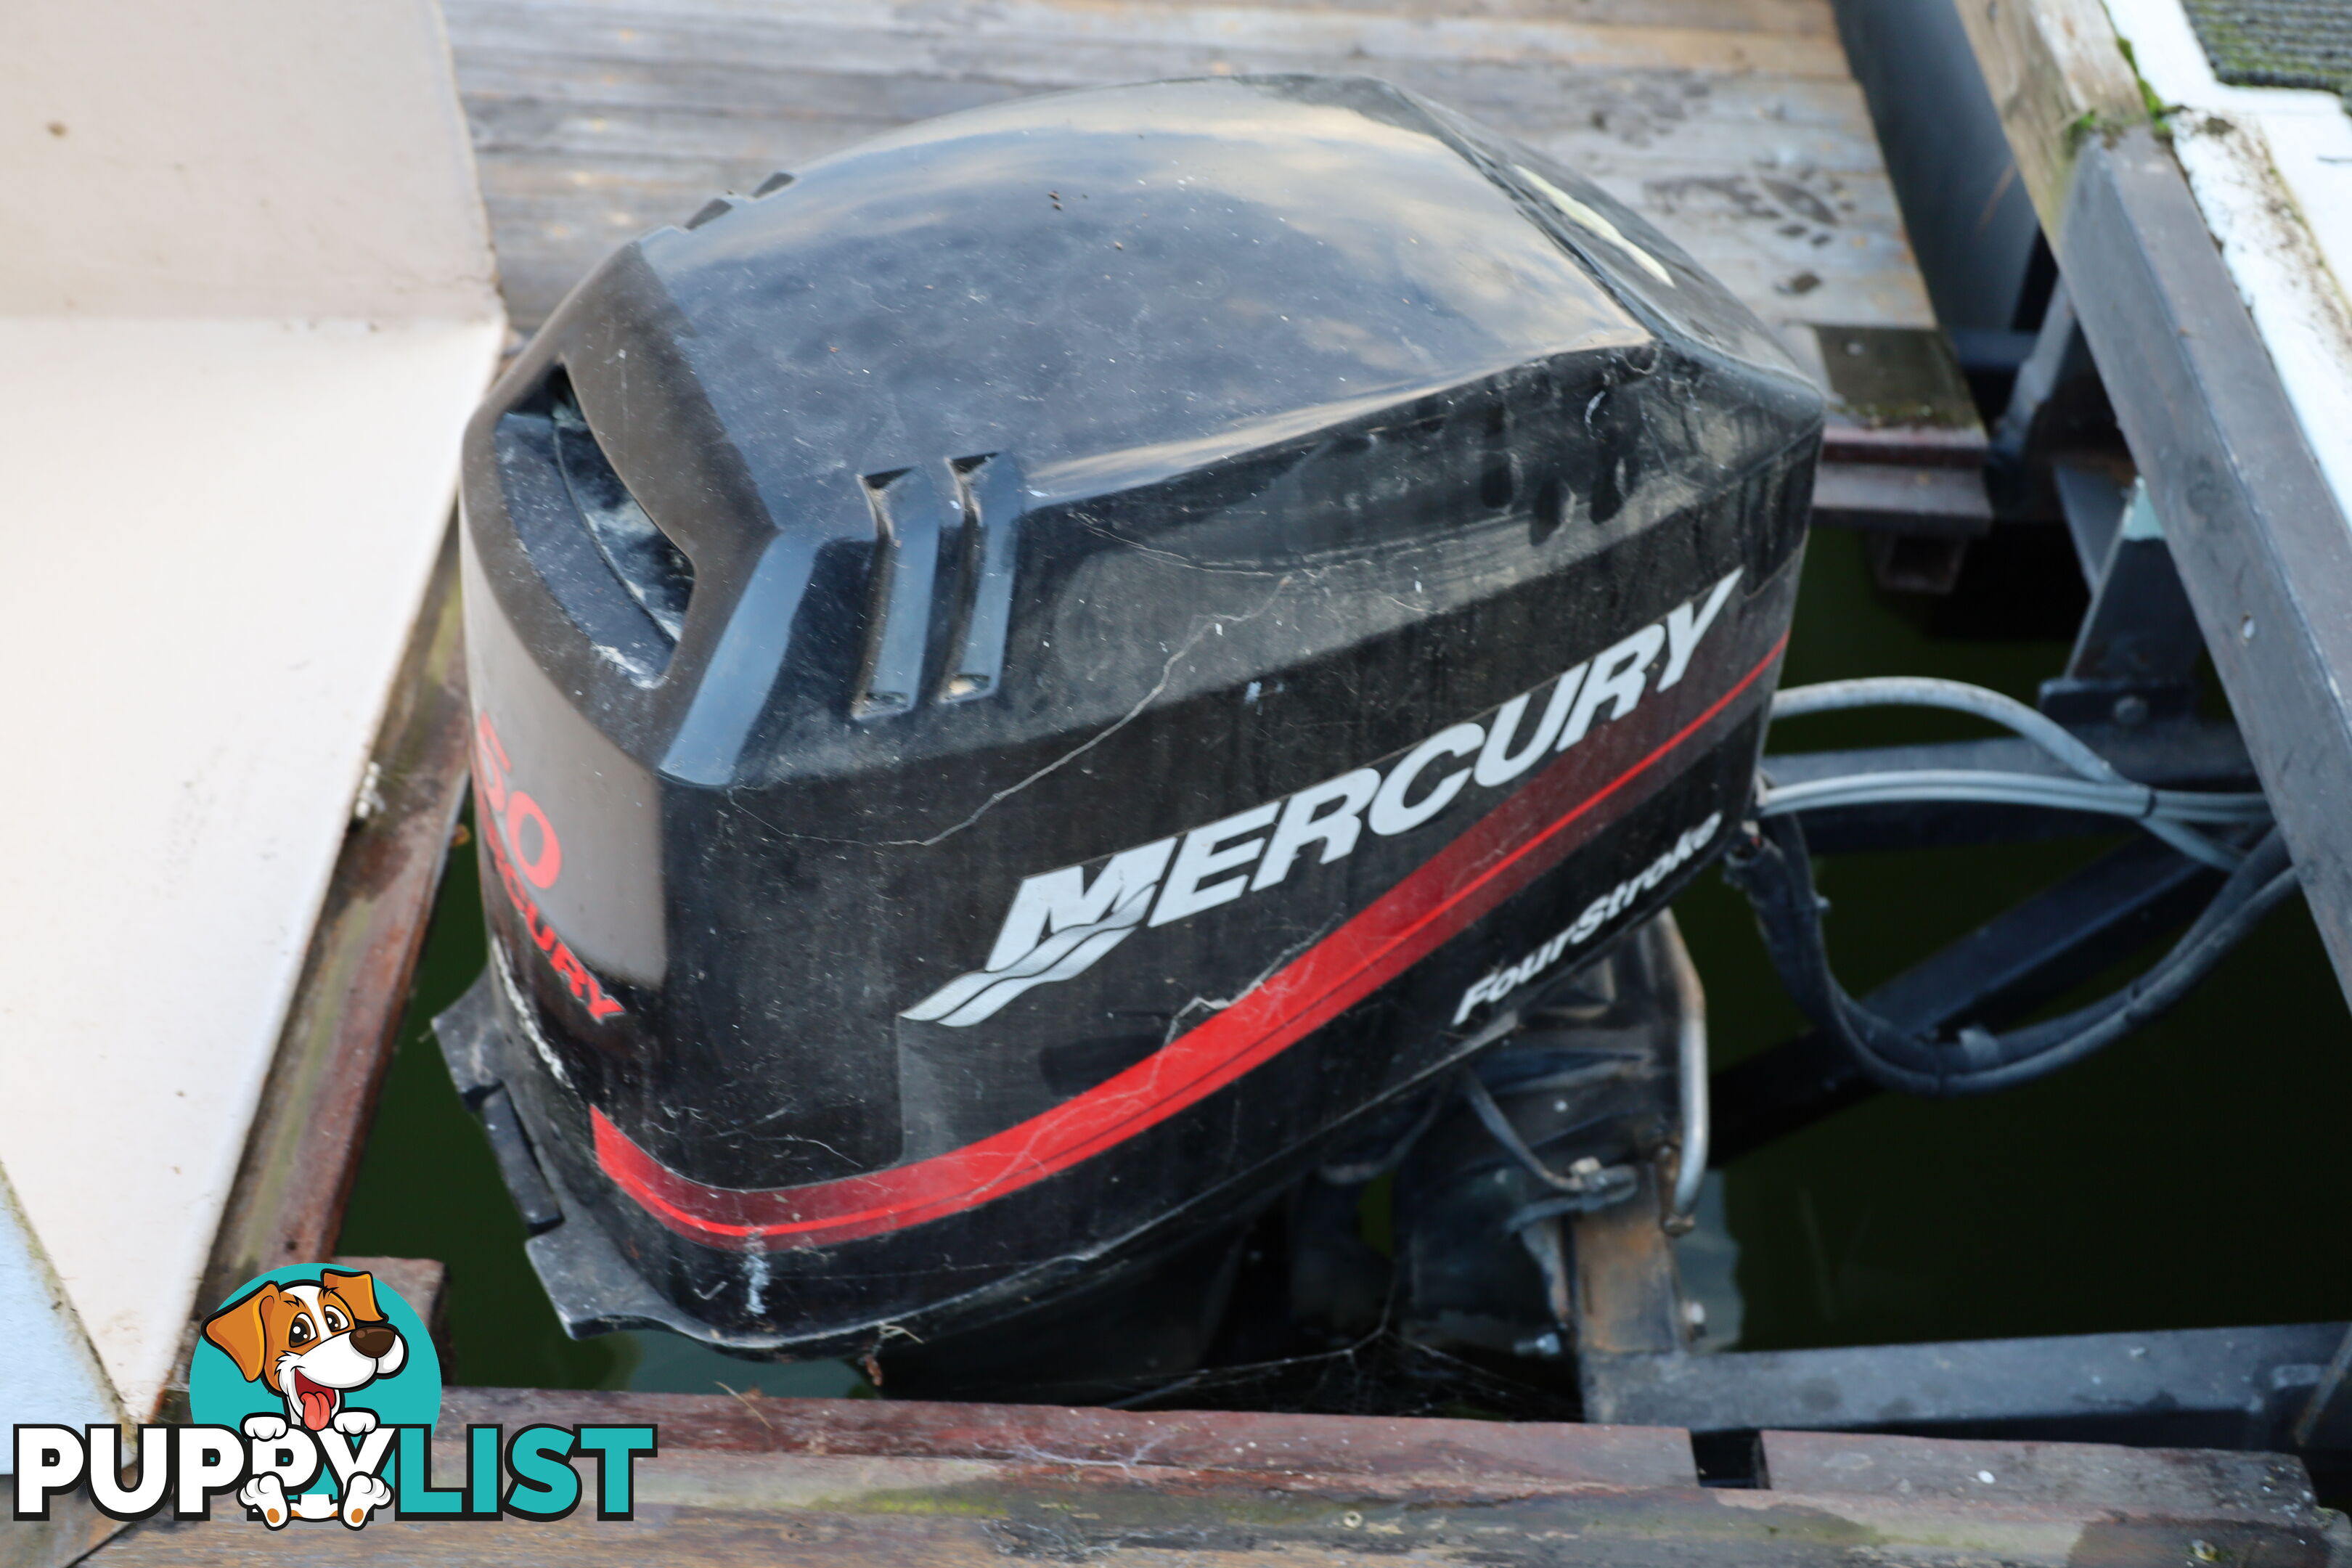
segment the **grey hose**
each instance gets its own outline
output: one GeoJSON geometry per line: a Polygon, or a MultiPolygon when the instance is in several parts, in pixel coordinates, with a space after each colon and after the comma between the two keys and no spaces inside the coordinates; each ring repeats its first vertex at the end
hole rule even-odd
{"type": "Polygon", "coordinates": [[[1764,784],[1757,796],[1757,815],[1767,816],[1833,806],[1924,801],[1978,802],[2017,805],[2118,816],[2152,826],[2158,823],[2192,823],[2221,826],[2249,827],[2268,825],[2272,816],[2265,797],[2256,792],[2166,791],[2126,782],[2113,784],[1998,770],[1963,769],[1907,769],[1813,779],[1786,785],[1764,784]]]}
{"type": "Polygon", "coordinates": [[[1670,1224],[1687,1220],[1694,1214],[1708,1163],[1710,1131],[1708,1062],[1705,994],[1698,973],[1669,910],[1659,916],[1677,1000],[1679,1081],[1682,1125],[1679,1157],[1667,1218],[1670,1224]]]}
{"type": "MultiPolygon", "coordinates": [[[[2235,868],[2241,855],[2180,822],[2157,813],[2159,794],[2184,792],[2158,792],[2126,779],[2094,750],[2047,716],[2001,694],[1958,681],[1921,677],[1876,677],[1828,682],[1778,691],[1770,710],[1773,720],[1793,719],[1825,712],[1879,706],[1928,707],[1974,715],[1994,722],[2032,742],[2085,780],[2144,792],[2143,806],[2136,812],[2112,814],[2137,816],[2149,832],[2200,862],[2225,870],[2235,868]]],[[[1990,798],[1930,795],[1921,798],[1990,798]]]]}
{"type": "Polygon", "coordinates": [[[1880,706],[1921,706],[1967,713],[1990,720],[2032,742],[2086,779],[2118,782],[2122,776],[2095,751],[2049,717],[2005,695],[1962,682],[1927,677],[1875,677],[1838,680],[1778,690],[1770,712],[1774,721],[1826,712],[1880,706]]]}

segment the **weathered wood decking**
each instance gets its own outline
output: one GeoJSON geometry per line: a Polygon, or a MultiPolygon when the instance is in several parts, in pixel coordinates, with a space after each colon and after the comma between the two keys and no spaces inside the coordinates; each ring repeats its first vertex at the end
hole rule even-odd
{"type": "Polygon", "coordinates": [[[205,1524],[135,1526],[89,1559],[95,1568],[280,1562],[602,1565],[650,1563],[992,1564],[1022,1560],[1153,1568],[1294,1564],[1664,1565],[2195,1563],[2330,1564],[2347,1545],[2343,1520],[2313,1506],[2300,1465],[2276,1457],[1815,1434],[1764,1434],[1762,1488],[1701,1488],[1685,1434],[1658,1428],[1256,1415],[1138,1414],[1027,1407],[452,1390],[443,1414],[436,1470],[458,1477],[466,1422],[656,1422],[663,1452],[637,1464],[637,1518],[599,1521],[589,1510],[555,1523],[373,1521],[357,1533],[322,1522],[268,1531],[224,1503],[205,1524]]]}
{"type": "Polygon", "coordinates": [[[741,189],[899,123],[1031,92],[1171,76],[1298,71],[1373,74],[1433,96],[1556,155],[1648,214],[1808,353],[1807,324],[1925,327],[1934,324],[1859,90],[1849,75],[1826,0],[1493,0],[1454,7],[1424,0],[1200,5],[1071,0],[448,0],[445,6],[512,320],[528,331],[606,250],[646,227],[683,220],[716,192],[741,189]]]}

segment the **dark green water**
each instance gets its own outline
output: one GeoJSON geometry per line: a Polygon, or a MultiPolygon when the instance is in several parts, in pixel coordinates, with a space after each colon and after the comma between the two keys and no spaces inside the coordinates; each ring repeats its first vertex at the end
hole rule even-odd
{"type": "MultiPolygon", "coordinates": [[[[2304,905],[2291,900],[2174,1013],[2095,1058],[2049,1079],[1988,1099],[1938,1103],[1885,1096],[1745,1158],[1727,1171],[1729,1226],[1740,1247],[1745,1349],[2336,1320],[2352,1316],[2352,1017],[2304,905]]],[[[1841,977],[1857,993],[1877,984],[2106,847],[2088,843],[1845,858],[1822,862],[1821,889],[1834,903],[1826,928],[1841,977]]],[[[1791,685],[1860,674],[1932,674],[1976,682],[2028,700],[2067,654],[2063,643],[1993,644],[1929,640],[1873,597],[1853,535],[1816,534],[1784,681],[1791,685]]],[[[1773,979],[1742,900],[1707,877],[1676,908],[1708,990],[1716,1060],[1724,1064],[1796,1033],[1800,1020],[1773,979]]],[[[1807,721],[1774,739],[1779,750],[1984,733],[1962,719],[1887,712],[1807,721]]],[[[2103,977],[2074,1000],[2107,991],[2122,973],[2103,977]]]]}
{"type": "MultiPolygon", "coordinates": [[[[1748,1157],[1727,1172],[1727,1222],[1738,1245],[1745,1349],[2352,1318],[2352,1019],[2303,906],[2290,901],[2181,1007],[2157,1026],[2054,1079],[1988,1100],[1937,1103],[1883,1097],[1748,1157]]],[[[425,1026],[480,971],[485,954],[472,854],[455,854],[339,1252],[436,1258],[449,1265],[454,1381],[506,1385],[844,1393],[859,1380],[839,1363],[771,1368],[730,1361],[661,1335],[565,1340],[522,1255],[523,1237],[478,1127],[458,1102],[425,1026]]],[[[1849,987],[1863,992],[2105,847],[2090,843],[1842,858],[1823,863],[1832,953],[1849,987]]],[[[2026,699],[2064,659],[2063,644],[1932,641],[1872,596],[1856,538],[1823,532],[1813,544],[1787,668],[1790,685],[1861,674],[1940,674],[2026,699]]],[[[1707,986],[1717,1063],[1776,1044],[1801,1026],[1766,963],[1743,902],[1710,875],[1675,907],[1707,986]]],[[[1814,720],[1780,739],[1787,749],[1962,737],[1977,731],[1947,716],[1892,713],[1814,720]]]]}

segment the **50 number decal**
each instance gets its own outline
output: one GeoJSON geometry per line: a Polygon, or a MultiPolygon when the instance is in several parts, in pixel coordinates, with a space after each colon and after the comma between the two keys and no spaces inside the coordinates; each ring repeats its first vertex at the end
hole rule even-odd
{"type": "Polygon", "coordinates": [[[555,973],[597,1023],[625,1012],[621,1003],[610,995],[549,923],[528,889],[551,889],[562,876],[563,855],[560,836],[546,813],[530,795],[514,785],[512,763],[487,711],[478,716],[474,749],[478,816],[499,880],[534,942],[555,973]]]}

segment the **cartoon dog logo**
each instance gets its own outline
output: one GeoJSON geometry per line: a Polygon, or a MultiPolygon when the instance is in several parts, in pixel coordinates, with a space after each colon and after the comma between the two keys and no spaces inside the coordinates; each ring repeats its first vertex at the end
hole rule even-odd
{"type": "MultiPolygon", "coordinates": [[[[203,1337],[228,1355],[246,1382],[258,1382],[285,1401],[286,1416],[253,1415],[243,1423],[247,1436],[268,1441],[285,1436],[291,1424],[316,1434],[331,1429],[350,1438],[361,1437],[379,1425],[376,1412],[347,1403],[347,1395],[400,1370],[409,1356],[405,1340],[379,1310],[372,1274],[322,1269],[318,1283],[264,1283],[205,1321],[203,1337]]],[[[289,1510],[278,1475],[264,1471],[237,1494],[275,1527],[292,1514],[325,1517],[335,1511],[331,1499],[306,1497],[289,1510]]],[[[389,1500],[390,1487],[370,1474],[354,1475],[345,1501],[356,1526],[369,1510],[389,1500]]]]}

